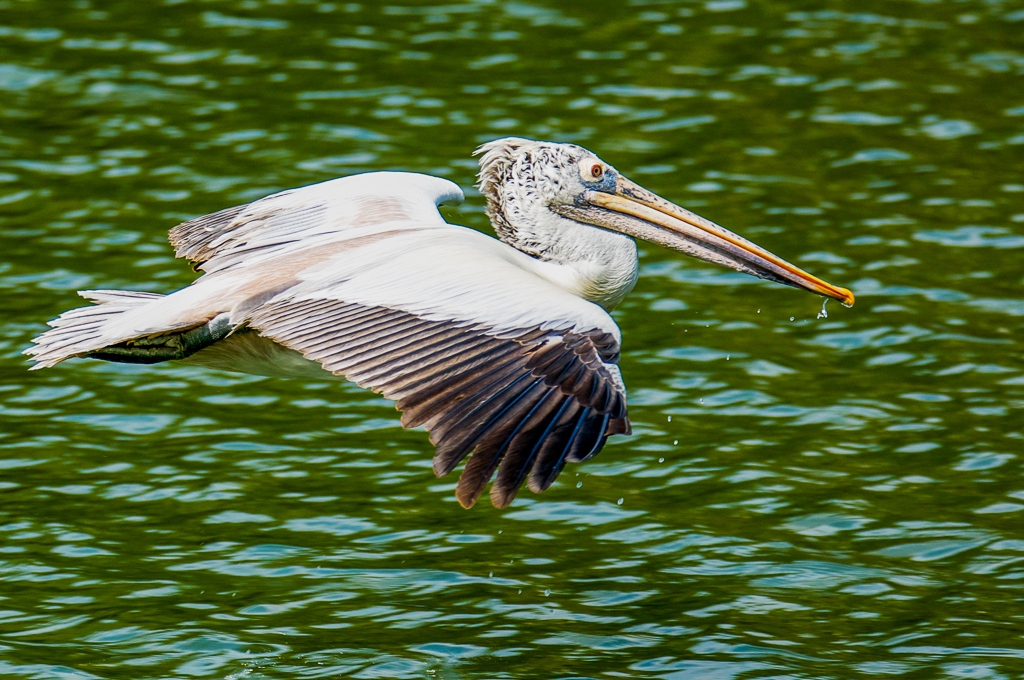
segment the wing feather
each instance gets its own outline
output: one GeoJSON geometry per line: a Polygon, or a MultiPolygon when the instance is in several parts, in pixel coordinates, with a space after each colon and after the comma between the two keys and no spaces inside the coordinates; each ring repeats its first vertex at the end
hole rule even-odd
{"type": "Polygon", "coordinates": [[[491,489],[491,497],[494,505],[504,507],[511,503],[532,467],[541,448],[551,431],[559,414],[572,403],[571,399],[564,398],[556,388],[549,388],[525,421],[522,428],[510,440],[496,479],[491,489]]]}
{"type": "Polygon", "coordinates": [[[573,400],[567,400],[567,408],[563,410],[551,433],[543,443],[537,455],[537,460],[529,476],[528,485],[531,491],[540,493],[547,489],[564,467],[566,455],[590,410],[573,400]]]}
{"type": "Polygon", "coordinates": [[[459,203],[464,199],[460,188],[448,180],[414,173],[392,173],[382,172],[350,176],[295,189],[285,190],[250,203],[225,209],[179,224],[170,231],[169,238],[177,256],[193,261],[196,269],[213,272],[243,265],[248,266],[261,257],[277,257],[315,244],[335,241],[360,229],[379,230],[379,225],[395,223],[443,223],[437,209],[437,205],[459,203]]]}
{"type": "MultiPolygon", "coordinates": [[[[525,389],[520,390],[516,397],[488,422],[484,432],[465,467],[456,487],[456,495],[463,507],[470,507],[475,503],[501,463],[509,444],[528,422],[551,388],[545,386],[542,379],[533,379],[525,389]]],[[[500,494],[495,504],[502,508],[500,494]]]]}
{"type": "Polygon", "coordinates": [[[604,328],[582,333],[576,330],[528,328],[496,332],[482,324],[429,319],[406,311],[322,298],[284,297],[257,306],[246,323],[267,337],[318,362],[327,369],[397,401],[405,427],[425,426],[436,449],[433,468],[439,476],[447,474],[469,455],[455,492],[459,502],[468,507],[474,504],[497,471],[497,479],[491,490],[492,503],[502,508],[511,502],[525,480],[535,492],[548,488],[568,461],[581,460],[598,452],[610,433],[629,431],[624,390],[616,367],[604,358],[618,355],[618,346],[604,328]]]}

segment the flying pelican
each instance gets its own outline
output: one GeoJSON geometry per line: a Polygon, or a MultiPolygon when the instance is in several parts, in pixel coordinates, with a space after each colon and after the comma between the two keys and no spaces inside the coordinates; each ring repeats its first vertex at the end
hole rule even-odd
{"type": "Polygon", "coordinates": [[[463,190],[447,179],[406,172],[375,172],[340,178],[283,192],[182,223],[169,232],[176,256],[190,259],[203,274],[185,289],[168,294],[104,290],[79,292],[95,305],[66,311],[26,351],[38,370],[75,356],[142,364],[179,360],[255,374],[345,378],[397,402],[403,427],[425,427],[436,450],[432,465],[437,476],[447,475],[472,451],[455,491],[462,506],[472,507],[497,470],[490,494],[494,506],[507,507],[524,482],[537,494],[550,486],[566,464],[594,457],[610,435],[631,433],[624,385],[618,366],[621,335],[609,312],[632,290],[639,273],[636,237],[759,277],[853,304],[853,293],[818,279],[747,240],[638,186],[586,149],[576,145],[504,137],[480,146],[479,188],[487,200],[487,213],[500,240],[445,222],[437,208],[462,202],[463,190]]]}

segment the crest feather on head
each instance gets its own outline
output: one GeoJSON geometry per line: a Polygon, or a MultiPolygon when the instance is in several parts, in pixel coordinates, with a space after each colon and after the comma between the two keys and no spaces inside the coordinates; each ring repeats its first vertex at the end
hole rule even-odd
{"type": "Polygon", "coordinates": [[[477,187],[487,200],[486,211],[499,237],[504,241],[515,242],[516,229],[511,220],[516,216],[512,213],[520,207],[515,200],[516,194],[534,194],[541,195],[557,190],[561,178],[558,173],[564,166],[574,163],[585,151],[576,145],[532,140],[514,137],[505,137],[483,144],[475,150],[474,155],[480,156],[477,187]]]}
{"type": "Polygon", "coordinates": [[[520,138],[509,137],[499,139],[483,144],[474,151],[474,155],[480,155],[477,187],[487,200],[486,212],[499,237],[506,240],[513,235],[514,229],[505,217],[504,203],[501,188],[510,177],[515,153],[524,146],[535,142],[520,138]]]}

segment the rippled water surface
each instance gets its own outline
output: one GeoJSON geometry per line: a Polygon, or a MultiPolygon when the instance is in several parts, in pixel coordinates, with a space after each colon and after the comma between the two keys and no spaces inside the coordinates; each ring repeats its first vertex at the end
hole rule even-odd
{"type": "MultiPolygon", "coordinates": [[[[0,675],[27,678],[828,678],[1020,678],[1024,672],[1024,358],[1024,9],[1002,1],[738,0],[559,3],[553,0],[354,3],[234,0],[144,2],[0,0],[0,675]],[[164,241],[176,222],[290,187],[366,170],[406,169],[439,174],[471,187],[476,144],[506,134],[580,142],[642,184],[855,291],[859,303],[818,318],[821,300],[645,246],[641,282],[615,315],[625,337],[623,360],[635,435],[614,440],[595,461],[569,468],[543,497],[525,493],[508,510],[458,507],[453,478],[434,479],[425,433],[402,431],[391,403],[351,386],[258,378],[174,365],[139,367],[79,361],[31,374],[19,351],[84,288],[178,289],[195,276],[164,241]]],[[[481,197],[470,189],[467,205],[446,212],[451,220],[486,230],[481,197]]]]}

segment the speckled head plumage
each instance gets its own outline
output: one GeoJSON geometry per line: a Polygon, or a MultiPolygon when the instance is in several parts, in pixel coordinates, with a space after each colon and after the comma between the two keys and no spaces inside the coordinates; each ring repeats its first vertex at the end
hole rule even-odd
{"type": "Polygon", "coordinates": [[[562,221],[549,210],[553,206],[573,204],[585,190],[614,188],[617,173],[590,151],[575,144],[548,142],[509,137],[496,140],[480,146],[475,153],[479,158],[478,188],[487,200],[487,213],[498,236],[505,241],[528,253],[541,256],[552,247],[550,235],[540,228],[544,222],[562,221]],[[584,177],[584,168],[601,167],[601,177],[584,177]]]}
{"type": "Polygon", "coordinates": [[[515,240],[516,227],[512,223],[516,212],[522,210],[521,199],[538,198],[555,190],[561,182],[559,173],[545,172],[541,168],[565,168],[574,164],[583,150],[575,145],[540,142],[519,138],[510,137],[496,140],[480,146],[475,153],[480,156],[479,161],[478,188],[487,200],[487,213],[498,235],[504,240],[511,241],[515,240]],[[539,182],[538,174],[543,175],[545,182],[539,182]]]}

